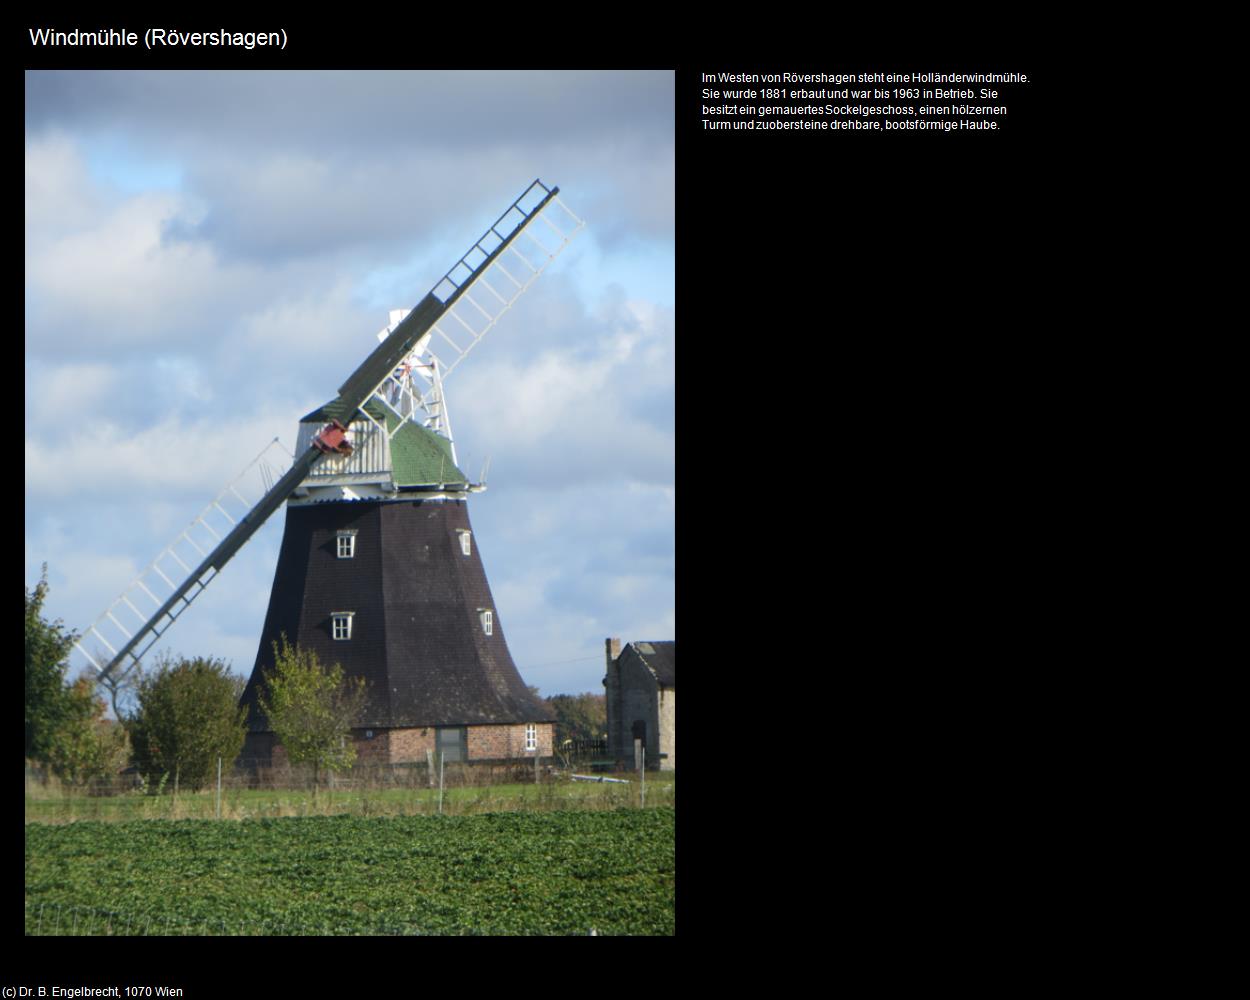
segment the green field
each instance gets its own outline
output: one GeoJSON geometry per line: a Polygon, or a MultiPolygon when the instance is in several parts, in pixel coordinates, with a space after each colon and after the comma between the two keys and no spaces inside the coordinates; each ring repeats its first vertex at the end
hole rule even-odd
{"type": "MultiPolygon", "coordinates": [[[[315,798],[309,789],[249,789],[236,786],[223,789],[220,802],[220,818],[233,820],[346,814],[355,816],[434,815],[441,810],[438,788],[392,788],[321,789],[315,798]]],[[[215,789],[172,796],[167,788],[161,796],[130,793],[106,796],[93,796],[29,782],[25,797],[26,823],[113,822],[146,819],[216,819],[219,807],[215,789]]],[[[516,810],[614,809],[639,805],[639,784],[587,783],[564,780],[555,782],[458,787],[443,790],[441,812],[450,816],[516,810]]],[[[675,805],[675,784],[672,772],[647,776],[645,805],[675,805]]]]}
{"type": "Polygon", "coordinates": [[[506,812],[451,816],[317,816],[223,822],[201,820],[25,825],[26,933],[326,935],[370,934],[672,934],[674,930],[674,810],[661,807],[641,809],[506,812]]]}

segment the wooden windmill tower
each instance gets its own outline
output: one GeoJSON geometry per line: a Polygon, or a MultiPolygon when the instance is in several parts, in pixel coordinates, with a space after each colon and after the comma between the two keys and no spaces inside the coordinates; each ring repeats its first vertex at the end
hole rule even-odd
{"type": "Polygon", "coordinates": [[[294,463],[178,586],[153,563],[173,592],[162,602],[152,591],[157,584],[149,570],[86,633],[114,653],[103,673],[134,665],[272,512],[287,503],[285,530],[256,661],[242,700],[249,708],[249,737],[242,756],[264,762],[275,756],[274,739],[256,701],[257,687],[273,664],[273,643],[282,635],[367,682],[367,705],[353,733],[361,759],[391,762],[426,760],[426,750],[442,751],[448,759],[504,759],[552,753],[551,713],[529,691],[510,656],[468,515],[467,497],[483,489],[459,469],[442,382],[583,225],[549,188],[536,179],[411,311],[394,311],[377,347],[340,388],[338,397],[301,419],[294,463]],[[161,606],[116,650],[100,630],[141,599],[140,592],[161,606]]]}

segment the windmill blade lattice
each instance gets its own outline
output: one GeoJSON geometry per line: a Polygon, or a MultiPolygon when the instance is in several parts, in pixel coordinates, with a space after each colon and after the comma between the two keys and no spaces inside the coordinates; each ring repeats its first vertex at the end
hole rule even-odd
{"type": "MultiPolygon", "coordinates": [[[[558,188],[549,189],[537,179],[487,230],[434,287],[430,294],[445,305],[445,310],[402,361],[380,381],[368,398],[384,403],[405,418],[422,411],[424,425],[452,439],[441,384],[585,225],[558,197],[558,188]]],[[[389,335],[408,317],[409,310],[392,310],[390,325],[379,336],[389,335]]],[[[359,413],[381,427],[362,407],[359,413]]],[[[389,433],[393,435],[400,425],[395,425],[389,433]]]]}
{"type": "Polygon", "coordinates": [[[76,648],[100,674],[107,669],[85,647],[89,641],[103,645],[112,657],[105,663],[111,668],[126,657],[135,665],[219,572],[211,565],[191,578],[192,586],[176,597],[180,588],[176,580],[185,580],[192,568],[254,509],[258,499],[270,490],[292,461],[292,455],[276,437],[256,456],[136,578],[77,641],[76,648]]]}

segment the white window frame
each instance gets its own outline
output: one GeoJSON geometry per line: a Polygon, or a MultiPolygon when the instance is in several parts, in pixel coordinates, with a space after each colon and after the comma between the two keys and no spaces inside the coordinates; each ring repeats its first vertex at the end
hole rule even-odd
{"type": "Polygon", "coordinates": [[[352,627],[354,612],[348,611],[332,612],[332,638],[337,641],[346,641],[351,639],[352,627]],[[342,624],[343,628],[339,629],[342,624]]]}
{"type": "Polygon", "coordinates": [[[479,609],[482,627],[485,635],[489,636],[493,634],[493,612],[489,609],[479,609]]]}
{"type": "Polygon", "coordinates": [[[460,536],[460,544],[463,555],[467,557],[471,555],[471,532],[464,529],[457,529],[460,536]]]}
{"type": "Polygon", "coordinates": [[[527,724],[525,732],[525,749],[527,752],[536,751],[538,747],[537,738],[537,729],[536,724],[527,724]]]}
{"type": "Polygon", "coordinates": [[[336,537],[336,550],[337,558],[342,559],[349,559],[354,558],[356,531],[338,531],[336,537]]]}

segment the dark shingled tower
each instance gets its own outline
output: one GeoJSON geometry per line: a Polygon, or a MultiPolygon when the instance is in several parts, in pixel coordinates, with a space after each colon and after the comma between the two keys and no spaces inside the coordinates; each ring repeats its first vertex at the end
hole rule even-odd
{"type": "MultiPolygon", "coordinates": [[[[281,637],[315,651],[324,664],[340,663],[348,676],[366,679],[367,704],[354,732],[360,757],[384,762],[425,761],[427,750],[443,750],[450,759],[498,759],[551,754],[551,711],[527,688],[510,656],[469,519],[466,496],[475,487],[454,464],[449,441],[374,401],[365,410],[377,423],[362,418],[348,427],[355,446],[352,456],[322,463],[288,504],[284,534],[259,650],[242,702],[249,707],[249,738],[243,756],[264,762],[273,758],[273,737],[256,701],[256,687],[273,664],[273,644],[281,637]],[[380,424],[396,433],[386,443],[380,424]]],[[[324,412],[319,409],[301,421],[301,441],[324,425],[324,412]]]]}

